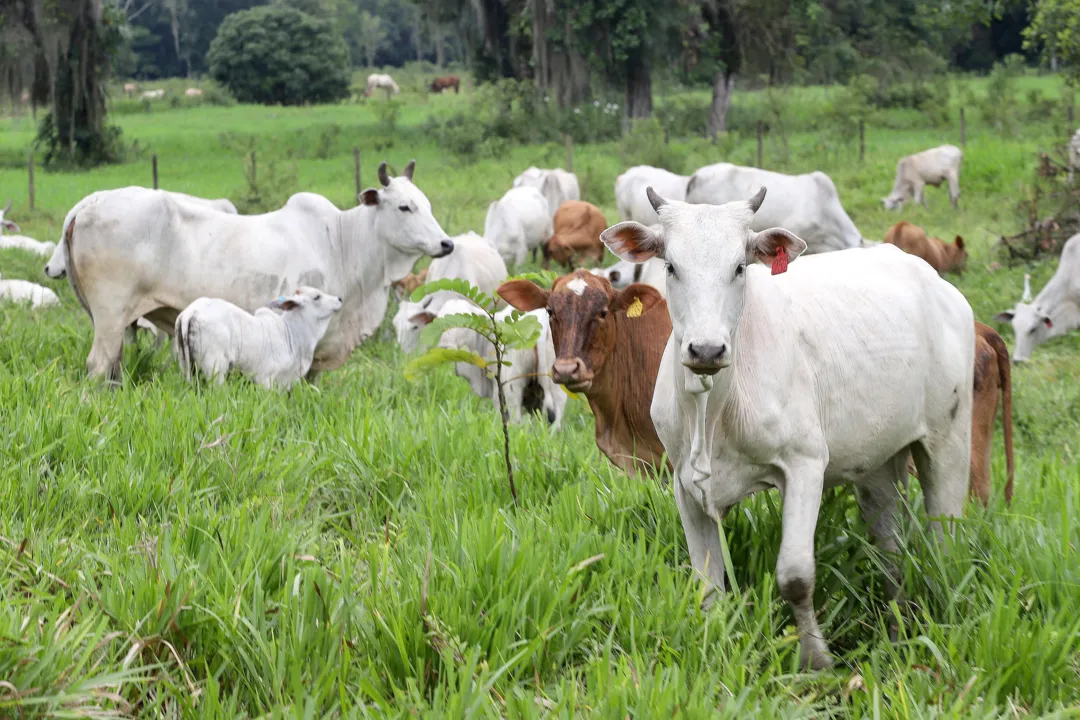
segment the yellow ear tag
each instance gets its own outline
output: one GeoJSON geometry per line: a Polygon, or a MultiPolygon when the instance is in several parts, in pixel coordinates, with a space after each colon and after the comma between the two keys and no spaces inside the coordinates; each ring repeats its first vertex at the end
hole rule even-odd
{"type": "Polygon", "coordinates": [[[641,316],[643,311],[643,304],[640,297],[636,297],[629,307],[627,309],[626,314],[628,318],[637,318],[641,316]]]}

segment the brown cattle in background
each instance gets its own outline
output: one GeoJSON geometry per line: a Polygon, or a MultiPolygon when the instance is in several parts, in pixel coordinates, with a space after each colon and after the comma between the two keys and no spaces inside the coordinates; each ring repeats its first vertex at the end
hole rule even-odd
{"type": "Polygon", "coordinates": [[[460,93],[460,79],[454,75],[449,75],[435,78],[432,82],[430,88],[432,93],[440,93],[452,87],[456,93],[460,93]]]}
{"type": "Polygon", "coordinates": [[[396,296],[399,301],[409,298],[414,290],[427,282],[428,268],[425,268],[418,273],[411,273],[400,280],[392,283],[392,287],[396,296]]]}
{"type": "Polygon", "coordinates": [[[526,280],[514,280],[501,285],[497,293],[512,306],[525,312],[545,308],[549,314],[556,357],[552,370],[552,378],[571,392],[584,394],[594,415],[596,445],[613,464],[630,474],[657,474],[665,467],[670,470],[650,415],[651,402],[661,359],[672,327],[666,302],[653,287],[642,284],[633,284],[621,291],[614,290],[606,279],[580,269],[556,280],[550,292],[526,280]]]}
{"type": "Polygon", "coordinates": [[[605,249],[599,235],[607,228],[607,222],[603,214],[594,204],[578,200],[569,200],[562,203],[555,214],[553,222],[554,234],[544,247],[544,267],[547,268],[551,259],[571,270],[584,259],[595,266],[603,261],[605,249]]]}
{"type": "Polygon", "coordinates": [[[947,272],[964,272],[968,257],[962,236],[957,235],[953,244],[948,244],[937,238],[929,238],[922,228],[902,220],[890,228],[885,235],[884,242],[898,247],[908,253],[921,258],[933,267],[941,275],[947,272]]]}

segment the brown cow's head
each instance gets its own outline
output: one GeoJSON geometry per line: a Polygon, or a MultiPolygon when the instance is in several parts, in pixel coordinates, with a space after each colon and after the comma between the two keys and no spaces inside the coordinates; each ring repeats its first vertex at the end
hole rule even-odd
{"type": "Polygon", "coordinates": [[[589,392],[594,379],[602,371],[610,356],[616,340],[614,315],[624,314],[639,301],[641,305],[634,308],[637,314],[646,312],[663,299],[654,288],[641,284],[634,284],[621,291],[613,290],[607,279],[581,269],[557,279],[550,292],[526,280],[516,280],[505,283],[498,288],[498,294],[512,306],[525,312],[545,308],[549,314],[556,357],[552,370],[553,380],[573,392],[589,392]]]}
{"type": "Polygon", "coordinates": [[[965,270],[968,258],[968,254],[966,250],[964,240],[960,235],[956,235],[953,245],[942,241],[944,247],[946,258],[946,265],[943,271],[950,271],[961,273],[965,270]]]}

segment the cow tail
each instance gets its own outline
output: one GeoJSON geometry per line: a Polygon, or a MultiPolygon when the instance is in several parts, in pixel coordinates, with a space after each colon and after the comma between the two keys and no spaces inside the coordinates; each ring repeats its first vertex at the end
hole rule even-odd
{"type": "Polygon", "coordinates": [[[686,198],[689,198],[692,191],[693,191],[695,184],[698,179],[697,173],[694,173],[690,178],[687,183],[686,192],[686,198]]]}
{"type": "Polygon", "coordinates": [[[174,328],[175,340],[176,338],[175,346],[179,364],[186,380],[191,380],[192,376],[192,363],[191,359],[192,355],[191,343],[191,317],[186,313],[181,313],[177,318],[174,328]]]}
{"type": "Polygon", "coordinates": [[[1014,463],[1012,412],[1011,365],[1007,346],[999,335],[993,334],[989,339],[996,353],[1003,401],[1003,428],[1007,473],[1007,482],[1004,493],[1007,505],[1012,501],[1015,468],[1014,463]]]}
{"type": "Polygon", "coordinates": [[[72,218],[70,223],[63,230],[61,241],[65,246],[68,281],[77,299],[93,321],[93,315],[85,298],[79,287],[79,281],[76,266],[74,260],[74,233],[77,217],[77,213],[72,218]]]}

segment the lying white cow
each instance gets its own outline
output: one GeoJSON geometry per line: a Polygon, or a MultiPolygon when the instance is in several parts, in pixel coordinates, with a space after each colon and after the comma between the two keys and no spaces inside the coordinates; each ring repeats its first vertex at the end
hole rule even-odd
{"type": "MultiPolygon", "coordinates": [[[[452,238],[455,249],[448,255],[431,262],[426,279],[428,283],[444,279],[463,279],[484,292],[494,294],[495,289],[508,277],[506,266],[498,252],[480,236],[471,231],[452,238]]],[[[413,320],[425,311],[436,315],[444,303],[453,298],[461,298],[459,294],[448,291],[440,291],[429,295],[419,302],[412,302],[404,298],[400,300],[398,310],[393,320],[396,336],[403,351],[409,353],[415,349],[422,329],[427,323],[413,320]]]]}
{"type": "Polygon", "coordinates": [[[860,246],[864,242],[860,232],[842,207],[834,184],[826,174],[820,172],[798,175],[787,175],[770,171],[724,163],[719,163],[699,169],[691,178],[687,186],[686,202],[698,204],[721,204],[751,197],[762,185],[773,189],[758,213],[752,216],[751,229],[758,231],[773,227],[785,227],[806,241],[808,253],[818,253],[860,246]]]}
{"type": "Polygon", "coordinates": [[[11,234],[12,233],[21,233],[21,229],[17,224],[6,217],[12,206],[12,200],[9,199],[4,209],[0,211],[0,249],[18,249],[43,255],[50,255],[55,250],[55,243],[47,242],[41,242],[27,236],[11,234]]]}
{"type": "Polygon", "coordinates": [[[580,200],[580,189],[578,180],[575,174],[562,169],[540,169],[533,166],[528,168],[513,181],[512,188],[533,187],[540,191],[547,202],[550,214],[553,220],[555,214],[563,203],[570,200],[580,200]]]}
{"type": "Polygon", "coordinates": [[[593,274],[606,278],[615,290],[621,290],[635,283],[641,283],[649,285],[656,289],[662,297],[666,297],[666,288],[667,272],[664,261],[659,258],[652,258],[642,263],[631,263],[624,260],[606,268],[592,269],[593,274]]]}
{"type": "Polygon", "coordinates": [[[924,191],[926,185],[937,187],[947,181],[951,206],[956,208],[960,192],[959,177],[962,159],[962,151],[953,145],[944,145],[902,158],[898,163],[893,188],[889,195],[881,200],[885,208],[891,210],[901,209],[907,200],[913,199],[917,203],[926,206],[924,191]]]}
{"type": "MultiPolygon", "coordinates": [[[[800,637],[802,665],[820,669],[831,662],[813,607],[815,578],[814,535],[823,488],[839,483],[854,483],[864,517],[880,547],[895,551],[900,486],[906,482],[907,454],[913,450],[929,516],[960,516],[968,489],[974,350],[974,316],[965,298],[923,261],[888,245],[806,258],[786,267],[807,248],[803,240],[780,227],[753,232],[753,214],[763,205],[764,187],[752,199],[715,206],[668,202],[649,191],[663,227],[661,235],[633,221],[607,228],[601,237],[614,253],[634,263],[661,256],[669,267],[668,302],[673,328],[659,369],[650,414],[675,471],[674,491],[693,567],[720,589],[725,579],[718,523],[733,505],[756,491],[777,487],[783,495],[782,535],[776,571],[780,594],[792,605],[800,637]],[[776,276],[759,262],[771,263],[776,276]]],[[[895,594],[895,576],[887,586],[895,594]]]]}
{"type": "MultiPolygon", "coordinates": [[[[1026,362],[1035,348],[1050,339],[1064,335],[1080,328],[1080,233],[1070,238],[1064,245],[1057,270],[1049,282],[1030,304],[1022,300],[1011,310],[1005,311],[995,316],[998,321],[1011,323],[1015,337],[1014,362],[1026,362]]],[[[1025,293],[1030,291],[1025,281],[1025,293]]]]}
{"type": "Polygon", "coordinates": [[[165,89],[155,89],[142,92],[140,97],[144,100],[157,100],[162,99],[165,95],[165,89]]]}
{"type": "MultiPolygon", "coordinates": [[[[503,355],[509,366],[503,368],[503,387],[509,416],[512,422],[520,422],[525,413],[539,412],[556,429],[560,429],[567,399],[566,393],[553,382],[549,371],[556,358],[547,310],[538,310],[530,313],[541,325],[541,334],[533,348],[510,349],[503,355]]],[[[492,364],[496,358],[494,348],[487,340],[471,329],[453,328],[443,333],[438,344],[442,348],[469,350],[492,364]]],[[[497,383],[485,370],[468,363],[456,363],[456,373],[468,381],[473,392],[483,398],[490,398],[495,405],[496,411],[500,409],[497,383]]],[[[423,326],[440,317],[457,314],[483,314],[482,310],[471,302],[462,298],[455,298],[445,302],[437,313],[423,311],[416,319],[423,326]]],[[[496,320],[506,321],[514,310],[508,307],[496,314],[496,320]]]]}
{"type": "Polygon", "coordinates": [[[632,167],[617,177],[614,187],[614,194],[620,220],[633,220],[646,225],[653,225],[659,222],[656,214],[648,200],[645,190],[650,186],[657,192],[664,197],[680,201],[686,200],[687,186],[691,177],[676,174],[661,168],[643,165],[632,167]]]}
{"type": "Polygon", "coordinates": [[[315,352],[312,372],[334,369],[346,361],[354,348],[377,329],[385,315],[391,283],[405,277],[422,254],[440,257],[451,252],[454,246],[433,216],[428,198],[411,182],[415,163],[409,162],[402,177],[389,178],[384,162],[377,171],[383,188],[364,190],[359,207],[342,212],[321,195],[296,193],[281,210],[257,216],[233,216],[177,200],[165,194],[133,189],[101,198],[78,211],[67,239],[69,276],[94,322],[94,341],[86,364],[91,377],[118,376],[124,327],[142,315],[171,335],[177,313],[199,297],[219,297],[250,311],[305,284],[344,298],[344,309],[335,316],[315,352]]]}
{"type": "Polygon", "coordinates": [[[514,266],[524,262],[529,251],[541,246],[551,238],[554,232],[552,219],[547,200],[535,187],[518,187],[507,191],[500,200],[491,203],[485,220],[484,239],[497,250],[507,266],[514,266]]]}
{"type": "Polygon", "coordinates": [[[0,275],[0,300],[16,302],[29,302],[32,308],[59,304],[59,298],[51,289],[28,281],[17,279],[4,281],[0,275]]]}
{"type": "Polygon", "coordinates": [[[230,370],[235,369],[265,388],[287,388],[306,374],[311,366],[316,346],[325,333],[332,317],[343,307],[341,298],[310,287],[301,287],[287,297],[281,297],[252,314],[224,300],[204,297],[196,300],[177,316],[174,333],[176,354],[185,377],[190,380],[196,368],[219,384],[223,383],[230,370]],[[282,310],[280,316],[270,308],[282,310]]]}
{"type": "Polygon", "coordinates": [[[1080,129],[1078,129],[1071,138],[1068,148],[1068,180],[1070,184],[1074,183],[1076,170],[1080,170],[1080,129]]]}

